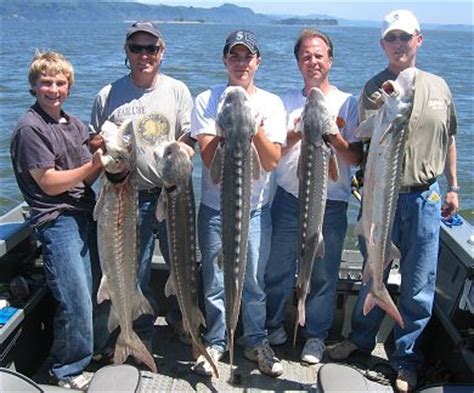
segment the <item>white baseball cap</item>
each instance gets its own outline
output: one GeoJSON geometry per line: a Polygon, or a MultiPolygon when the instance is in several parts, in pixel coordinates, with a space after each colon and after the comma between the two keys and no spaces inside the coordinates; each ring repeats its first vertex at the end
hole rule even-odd
{"type": "Polygon", "coordinates": [[[382,34],[382,38],[391,31],[396,30],[400,30],[405,32],[409,34],[413,34],[421,31],[419,23],[416,17],[411,11],[407,10],[396,10],[387,14],[384,19],[381,32],[382,34]]]}

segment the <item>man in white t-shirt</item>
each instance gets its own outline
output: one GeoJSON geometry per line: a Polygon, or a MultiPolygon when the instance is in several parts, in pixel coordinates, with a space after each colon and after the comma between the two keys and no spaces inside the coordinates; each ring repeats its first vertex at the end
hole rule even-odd
{"type": "Polygon", "coordinates": [[[357,102],[354,97],[339,90],[330,84],[328,76],[333,60],[333,46],[329,37],[321,32],[309,29],[302,32],[294,47],[294,53],[304,80],[304,89],[287,93],[282,97],[288,116],[288,126],[287,143],[280,163],[274,173],[277,187],[271,210],[273,227],[271,251],[265,274],[265,289],[267,296],[267,326],[270,344],[275,345],[283,344],[288,339],[284,326],[286,301],[292,293],[297,266],[298,250],[298,184],[297,169],[301,145],[301,133],[294,131],[302,113],[307,95],[311,88],[316,87],[323,92],[330,111],[334,116],[340,132],[335,135],[329,135],[328,140],[336,154],[340,178],[336,181],[328,180],[327,198],[323,230],[325,249],[325,256],[315,261],[311,279],[311,291],[306,301],[305,345],[301,355],[301,360],[306,363],[315,364],[321,360],[325,347],[324,341],[332,324],[334,304],[338,274],[347,226],[347,208],[351,190],[350,185],[350,166],[359,164],[362,154],[362,147],[352,134],[358,123],[357,102]]]}
{"type": "MultiPolygon", "coordinates": [[[[253,140],[261,162],[262,168],[259,180],[252,182],[251,213],[249,228],[247,263],[241,311],[244,333],[240,341],[245,347],[244,356],[250,360],[257,362],[261,372],[274,377],[281,375],[283,371],[280,361],[276,358],[268,342],[265,327],[265,313],[264,272],[270,251],[271,233],[271,219],[269,203],[270,187],[270,171],[277,167],[281,154],[281,147],[285,142],[286,136],[285,113],[282,102],[277,96],[258,88],[254,84],[254,77],[261,61],[259,45],[253,32],[242,30],[237,30],[228,36],[224,46],[222,59],[228,74],[228,83],[203,92],[196,97],[191,123],[191,136],[198,140],[203,163],[202,172],[202,194],[198,220],[199,244],[202,256],[202,276],[207,328],[204,337],[208,346],[208,351],[216,362],[221,359],[227,347],[225,317],[223,271],[217,263],[221,245],[220,189],[210,178],[209,168],[220,138],[216,134],[215,124],[219,99],[227,86],[239,86],[244,88],[250,96],[252,104],[263,120],[253,140]]],[[[210,364],[201,355],[192,370],[200,374],[209,376],[213,373],[210,364]]]]}

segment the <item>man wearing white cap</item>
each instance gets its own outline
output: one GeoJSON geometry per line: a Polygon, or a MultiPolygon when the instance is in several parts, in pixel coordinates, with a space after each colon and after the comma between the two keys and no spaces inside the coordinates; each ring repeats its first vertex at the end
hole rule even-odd
{"type": "MultiPolygon", "coordinates": [[[[456,153],[455,136],[457,129],[456,113],[450,90],[443,78],[416,69],[414,104],[408,126],[398,203],[395,215],[392,239],[400,251],[401,286],[398,306],[405,324],[404,328],[394,327],[395,349],[390,356],[391,364],[397,370],[396,388],[401,392],[412,391],[417,385],[417,367],[422,360],[414,350],[415,344],[431,317],[435,289],[440,223],[441,215],[447,218],[456,213],[459,207],[456,168],[456,153]],[[444,172],[448,186],[443,204],[437,179],[444,172]]],[[[360,99],[360,120],[362,121],[375,113],[384,102],[379,91],[384,81],[396,79],[400,72],[410,67],[415,67],[416,55],[423,42],[423,38],[417,18],[408,10],[395,10],[386,15],[383,22],[381,44],[388,60],[388,67],[366,83],[360,99]]],[[[329,356],[336,360],[343,360],[357,350],[370,353],[375,346],[375,338],[385,313],[377,306],[364,317],[363,305],[368,292],[368,286],[362,286],[352,317],[352,331],[348,339],[328,349],[329,356]]]]}

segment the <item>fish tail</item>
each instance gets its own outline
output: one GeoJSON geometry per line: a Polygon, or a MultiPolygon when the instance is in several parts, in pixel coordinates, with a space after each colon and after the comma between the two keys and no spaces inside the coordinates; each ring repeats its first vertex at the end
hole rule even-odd
{"type": "Polygon", "coordinates": [[[118,336],[115,349],[114,359],[114,363],[119,364],[123,364],[130,355],[131,355],[140,362],[145,364],[147,366],[155,373],[157,373],[157,368],[154,360],[152,356],[146,347],[133,330],[129,336],[128,336],[122,332],[118,336]]]}
{"type": "Polygon", "coordinates": [[[219,372],[217,368],[217,366],[211,356],[210,356],[202,342],[196,334],[195,332],[189,332],[191,336],[192,340],[193,350],[194,352],[194,348],[198,348],[197,349],[205,358],[208,361],[212,368],[216,377],[219,378],[219,372]]]}
{"type": "Polygon", "coordinates": [[[234,333],[235,333],[233,329],[230,329],[228,340],[229,342],[229,346],[230,374],[230,382],[233,383],[234,379],[234,369],[233,365],[234,357],[234,333]]]}
{"type": "Polygon", "coordinates": [[[404,322],[402,317],[400,313],[392,299],[384,284],[381,289],[375,293],[372,289],[368,294],[365,300],[363,308],[363,314],[366,315],[377,305],[382,309],[395,320],[398,325],[403,329],[404,327],[404,322]]]}
{"type": "Polygon", "coordinates": [[[293,340],[293,345],[295,348],[297,339],[298,327],[299,325],[304,326],[305,324],[305,298],[301,298],[298,300],[297,315],[294,331],[293,340]]]}

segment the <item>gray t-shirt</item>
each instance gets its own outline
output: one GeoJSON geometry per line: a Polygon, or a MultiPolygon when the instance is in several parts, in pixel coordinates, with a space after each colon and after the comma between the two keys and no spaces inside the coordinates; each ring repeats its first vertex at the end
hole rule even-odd
{"type": "MultiPolygon", "coordinates": [[[[440,176],[444,170],[449,138],[450,135],[455,135],[457,131],[457,122],[455,108],[450,90],[445,81],[436,75],[416,69],[414,105],[408,124],[408,131],[403,162],[401,186],[411,186],[425,184],[430,180],[440,176]]],[[[387,69],[375,76],[366,83],[360,99],[359,116],[361,121],[373,115],[383,103],[380,97],[379,89],[386,80],[395,80],[396,76],[387,69]]]]}
{"type": "Polygon", "coordinates": [[[190,131],[190,118],[193,102],[189,90],[184,83],[161,73],[155,86],[147,89],[138,87],[133,83],[130,74],[101,89],[96,98],[92,109],[91,124],[96,132],[100,132],[102,125],[107,119],[117,125],[128,119],[132,118],[137,144],[137,174],[139,191],[162,186],[160,169],[156,164],[155,154],[163,154],[163,145],[167,142],[176,140],[184,134],[190,131]]]}
{"type": "Polygon", "coordinates": [[[87,128],[79,119],[63,112],[63,117],[68,121],[64,123],[59,123],[42,110],[39,105],[35,103],[18,121],[11,137],[11,155],[14,173],[19,187],[25,200],[32,209],[32,226],[39,226],[54,219],[64,211],[93,211],[95,200],[95,195],[91,188],[82,182],[62,194],[52,196],[44,193],[30,174],[30,170],[53,168],[57,170],[67,170],[79,167],[91,160],[91,154],[88,148],[88,133],[87,128]]]}

